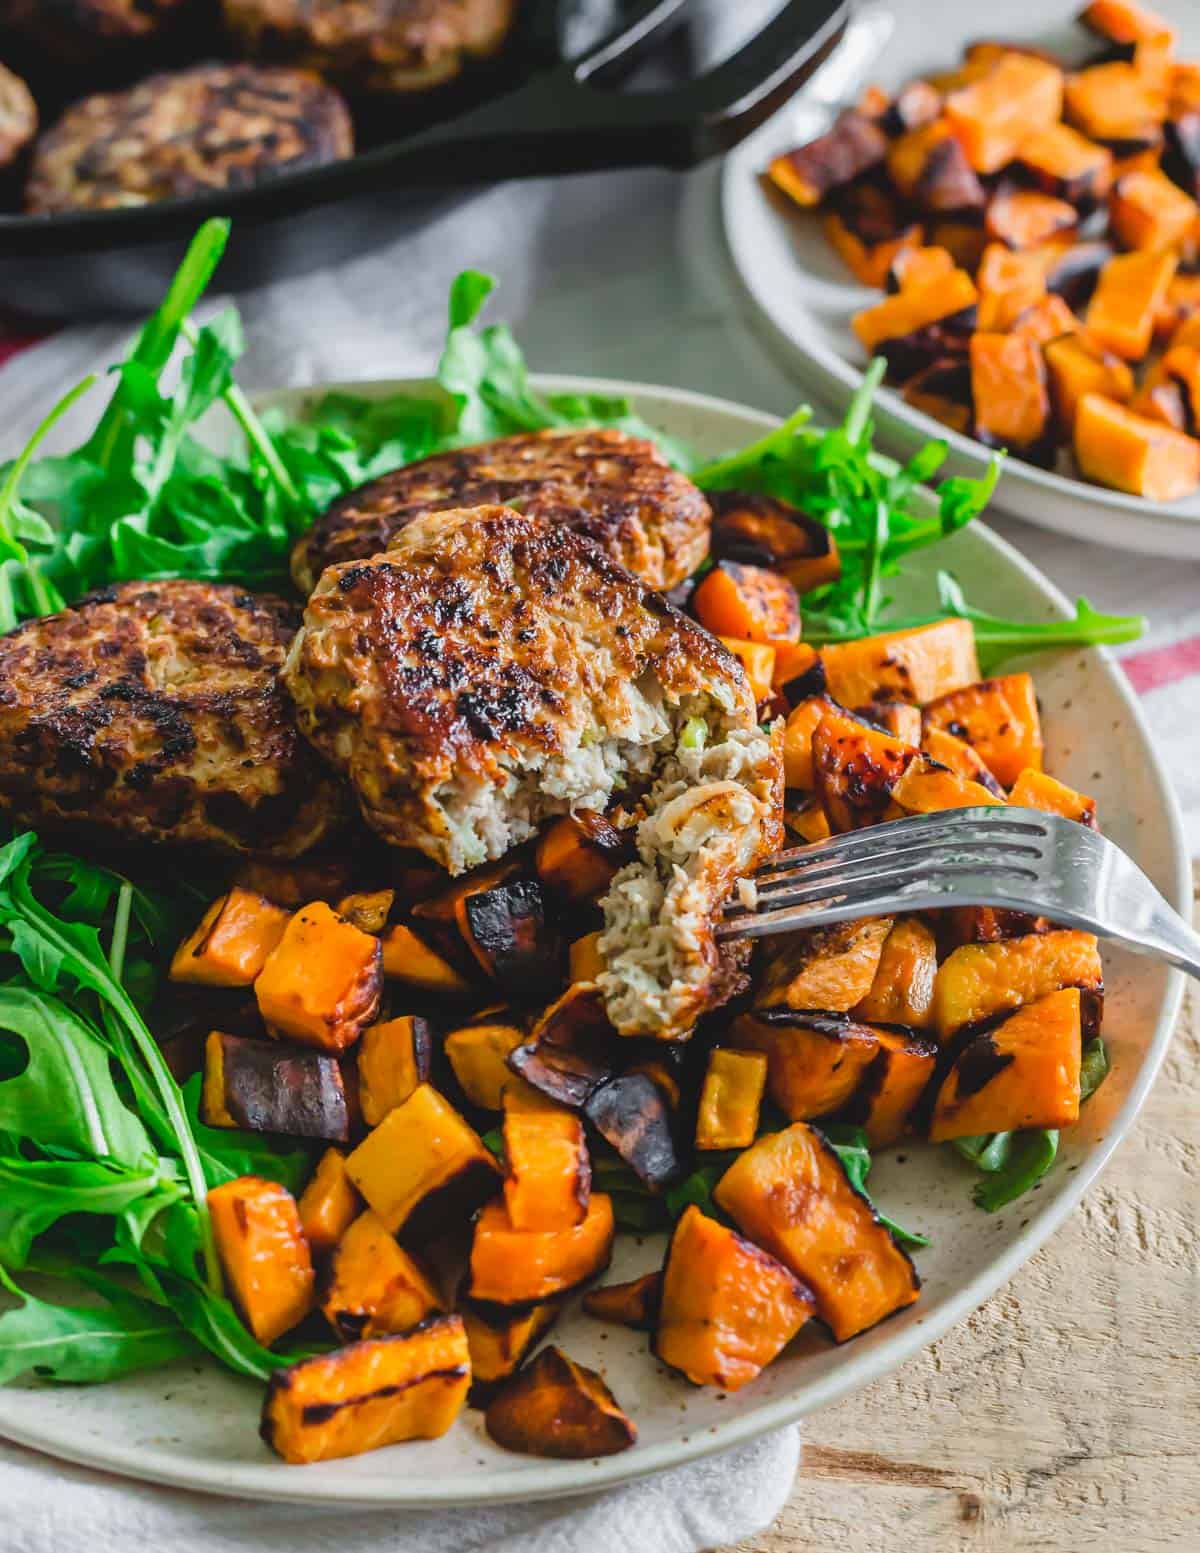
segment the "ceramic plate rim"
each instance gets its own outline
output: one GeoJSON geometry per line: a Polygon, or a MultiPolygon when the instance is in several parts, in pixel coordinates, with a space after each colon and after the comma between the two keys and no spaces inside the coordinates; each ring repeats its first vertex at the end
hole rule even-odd
{"type": "MultiPolygon", "coordinates": [[[[272,1463],[249,1462],[232,1469],[202,1462],[187,1470],[145,1446],[112,1446],[107,1450],[65,1439],[58,1431],[0,1420],[0,1436],[68,1461],[126,1477],[212,1494],[287,1503],[411,1509],[450,1508],[561,1498],[613,1487],[740,1446],[880,1378],[950,1329],[1002,1286],[1068,1217],[1128,1133],[1160,1069],[1177,1020],[1186,981],[1181,972],[1169,974],[1144,1060],[1122,1108],[1051,1205],[1035,1214],[1009,1247],[927,1318],[897,1332],[894,1339],[858,1356],[848,1347],[845,1362],[822,1381],[805,1386],[800,1393],[768,1402],[709,1430],[623,1455],[579,1463],[574,1473],[540,1480],[537,1469],[515,1473],[511,1489],[473,1489],[469,1479],[456,1481],[451,1492],[431,1493],[403,1480],[390,1485],[307,1478],[305,1473],[272,1463]]],[[[1177,909],[1191,910],[1191,866],[1178,804],[1133,690],[1110,652],[1102,648],[1097,655],[1150,757],[1151,771],[1161,796],[1174,875],[1168,897],[1177,909]]],[[[539,373],[534,385],[549,391],[593,393],[661,401],[734,416],[764,432],[780,424],[780,418],[725,399],[684,390],[620,380],[539,373]]],[[[973,529],[1057,611],[1070,611],[1061,591],[1012,545],[979,523],[973,529]]],[[[404,378],[340,383],[256,394],[256,401],[308,396],[335,389],[375,394],[428,387],[428,379],[404,378]]]]}

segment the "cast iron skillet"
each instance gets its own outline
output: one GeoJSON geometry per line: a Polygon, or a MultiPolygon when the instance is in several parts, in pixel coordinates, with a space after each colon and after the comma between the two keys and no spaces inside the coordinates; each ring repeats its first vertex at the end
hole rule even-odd
{"type": "Polygon", "coordinates": [[[328,166],[280,176],[255,187],[130,209],[47,216],[0,215],[0,295],[7,305],[35,315],[62,317],[144,310],[157,302],[198,224],[213,214],[233,217],[233,234],[220,270],[223,289],[241,290],[341,260],[423,222],[474,188],[507,179],[651,165],[688,168],[734,145],[779,107],[834,46],[844,29],[851,0],[789,0],[755,37],[719,65],[684,85],[659,90],[620,92],[605,87],[680,15],[682,0],[647,0],[620,29],[577,59],[563,61],[555,45],[555,4],[532,5],[522,56],[531,64],[523,83],[468,107],[456,116],[328,166]]]}

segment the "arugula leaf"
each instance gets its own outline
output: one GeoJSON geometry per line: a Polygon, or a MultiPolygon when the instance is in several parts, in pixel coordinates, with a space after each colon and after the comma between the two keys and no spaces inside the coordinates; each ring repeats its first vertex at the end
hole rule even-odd
{"type": "Polygon", "coordinates": [[[847,1124],[825,1124],[820,1129],[839,1159],[852,1185],[871,1205],[880,1221],[902,1246],[920,1248],[930,1245],[928,1237],[903,1227],[883,1213],[873,1201],[867,1189],[867,1181],[872,1163],[865,1132],[862,1128],[847,1124]]]}
{"type": "Polygon", "coordinates": [[[1030,1190],[1051,1168],[1057,1156],[1059,1134],[1057,1130],[1042,1129],[995,1136],[1006,1140],[1004,1148],[997,1147],[996,1141],[984,1151],[977,1163],[989,1174],[974,1188],[973,1199],[977,1206],[988,1212],[995,1212],[1030,1190]]]}
{"type": "Polygon", "coordinates": [[[16,1267],[26,1264],[33,1241],[69,1214],[117,1217],[149,1198],[149,1212],[156,1214],[180,1196],[163,1161],[154,1161],[137,1170],[121,1169],[100,1161],[31,1160],[10,1156],[0,1158],[0,1260],[16,1267]]]}
{"type": "Polygon", "coordinates": [[[1106,1044],[1102,1037],[1096,1036],[1086,1042],[1082,1050],[1080,1081],[1080,1096],[1081,1104],[1087,1101],[1096,1091],[1107,1077],[1110,1071],[1110,1061],[1106,1044]]]}

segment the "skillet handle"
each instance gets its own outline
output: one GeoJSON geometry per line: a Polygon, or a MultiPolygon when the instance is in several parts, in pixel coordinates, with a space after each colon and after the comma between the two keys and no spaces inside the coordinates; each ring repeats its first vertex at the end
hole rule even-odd
{"type": "MultiPolygon", "coordinates": [[[[629,49],[630,27],[579,59],[538,75],[515,92],[491,100],[465,116],[410,138],[388,161],[396,182],[413,185],[479,182],[642,166],[691,167],[733,146],[776,111],[825,58],[845,31],[851,0],[789,0],[779,13],[734,55],[691,83],[658,91],[618,93],[592,83],[629,49]]],[[[641,19],[660,29],[664,6],[652,5],[641,19]]]]}

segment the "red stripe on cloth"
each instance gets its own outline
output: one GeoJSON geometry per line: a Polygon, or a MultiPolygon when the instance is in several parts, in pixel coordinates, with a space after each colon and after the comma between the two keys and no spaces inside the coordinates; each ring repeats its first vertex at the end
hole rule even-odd
{"type": "Polygon", "coordinates": [[[1145,650],[1122,658],[1122,666],[1136,690],[1142,694],[1177,682],[1200,673],[1200,634],[1159,648],[1145,650]]]}
{"type": "Polygon", "coordinates": [[[55,326],[39,323],[10,309],[0,308],[0,366],[25,350],[45,340],[58,331],[55,326]]]}

